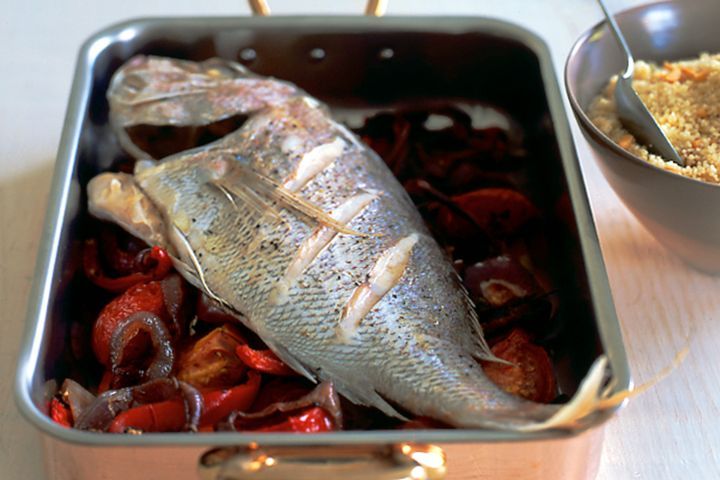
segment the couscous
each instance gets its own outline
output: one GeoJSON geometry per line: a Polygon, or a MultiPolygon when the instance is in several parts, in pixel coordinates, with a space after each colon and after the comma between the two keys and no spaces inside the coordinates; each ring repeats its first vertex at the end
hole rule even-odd
{"type": "Polygon", "coordinates": [[[720,54],[702,54],[699,58],[660,65],[640,61],[636,62],[633,86],[687,165],[682,167],[650,152],[622,127],[616,113],[614,89],[618,77],[613,77],[600,96],[594,100],[589,110],[590,120],[602,131],[624,149],[658,167],[696,179],[720,184],[720,54]]]}

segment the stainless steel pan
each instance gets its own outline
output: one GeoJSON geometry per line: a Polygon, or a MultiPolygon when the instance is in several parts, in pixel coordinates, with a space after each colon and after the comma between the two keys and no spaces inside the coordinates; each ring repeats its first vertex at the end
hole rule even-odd
{"type": "MultiPolygon", "coordinates": [[[[481,430],[358,431],[311,435],[218,433],[206,434],[167,433],[136,436],[92,433],[61,428],[46,417],[45,383],[63,376],[71,319],[81,313],[86,300],[75,289],[79,244],[87,217],[83,187],[92,176],[123,156],[108,126],[105,93],[111,73],[128,58],[139,53],[172,56],[196,60],[219,56],[240,61],[259,73],[290,80],[345,114],[358,115],[390,105],[442,99],[489,104],[509,113],[524,129],[534,161],[528,175],[548,205],[565,194],[572,200],[572,229],[551,231],[552,277],[561,290],[561,313],[567,319],[556,346],[560,384],[565,392],[572,393],[598,354],[608,355],[616,390],[629,388],[630,376],[598,242],[547,46],[534,34],[503,21],[479,18],[258,17],[254,18],[161,18],[133,20],[110,27],[91,37],[81,48],[57,161],[33,289],[30,296],[26,332],[17,374],[17,400],[23,414],[44,435],[49,478],[65,479],[104,478],[197,478],[199,470],[205,478],[283,478],[281,466],[299,475],[304,470],[312,478],[319,461],[335,472],[356,473],[374,478],[409,478],[411,472],[437,478],[445,474],[454,478],[591,478],[598,463],[602,431],[597,427],[584,432],[547,431],[527,434],[481,430]],[[244,470],[255,470],[250,477],[237,476],[244,470]],[[444,455],[430,444],[443,446],[444,455]]],[[[611,411],[596,416],[593,426],[599,427],[611,411]]]]}

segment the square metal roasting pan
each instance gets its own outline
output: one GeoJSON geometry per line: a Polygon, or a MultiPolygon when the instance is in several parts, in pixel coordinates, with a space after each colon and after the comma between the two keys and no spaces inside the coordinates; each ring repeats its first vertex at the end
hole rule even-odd
{"type": "MultiPolygon", "coordinates": [[[[497,20],[478,18],[271,17],[267,18],[166,18],[134,20],[105,29],[88,40],[81,49],[59,150],[33,290],[30,295],[25,340],[19,360],[16,393],[21,411],[44,436],[49,476],[60,479],[106,478],[197,478],[197,458],[211,447],[252,446],[261,448],[311,447],[319,457],[345,446],[385,446],[407,442],[441,444],[447,454],[450,477],[475,478],[587,478],[593,476],[599,457],[602,428],[574,434],[558,431],[519,433],[478,430],[356,431],[312,435],[215,433],[209,434],[166,433],[136,436],[93,433],[61,428],[46,417],[44,382],[62,377],[71,314],[82,306],[82,299],[73,293],[72,280],[77,269],[79,245],[87,213],[84,186],[93,175],[110,167],[122,154],[110,130],[105,92],[113,71],[138,52],[197,60],[218,56],[243,62],[253,71],[291,81],[334,108],[362,112],[386,106],[438,99],[490,104],[505,111],[523,127],[533,159],[532,180],[549,204],[562,195],[569,195],[573,209],[574,232],[552,234],[553,280],[561,292],[561,314],[567,317],[559,346],[560,385],[571,394],[597,355],[607,354],[617,390],[629,388],[631,382],[625,353],[596,234],[548,48],[540,38],[522,28],[497,20]]],[[[604,412],[593,421],[597,427],[613,412],[604,412]]]]}

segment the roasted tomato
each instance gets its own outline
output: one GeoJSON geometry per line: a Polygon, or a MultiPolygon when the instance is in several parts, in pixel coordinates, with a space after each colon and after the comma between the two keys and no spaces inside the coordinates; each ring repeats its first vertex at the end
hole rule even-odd
{"type": "Polygon", "coordinates": [[[473,225],[467,220],[446,206],[441,207],[437,221],[440,226],[452,234],[453,238],[461,239],[473,234],[476,226],[484,232],[494,238],[511,236],[520,232],[531,220],[537,216],[537,209],[526,196],[516,190],[505,188],[485,188],[452,197],[453,203],[472,219],[473,225]]]}
{"type": "Polygon", "coordinates": [[[187,346],[179,356],[177,378],[199,388],[220,388],[229,387],[237,383],[244,375],[246,369],[244,364],[236,354],[236,348],[245,344],[245,340],[238,330],[228,325],[224,325],[213,330],[201,338],[187,346]]]}
{"type": "Polygon", "coordinates": [[[529,335],[521,329],[515,329],[505,338],[492,347],[492,351],[497,357],[512,363],[511,365],[495,362],[483,362],[483,367],[487,376],[500,387],[507,392],[535,402],[546,403],[550,402],[555,398],[557,388],[552,364],[548,354],[543,348],[532,343],[529,335]]]}

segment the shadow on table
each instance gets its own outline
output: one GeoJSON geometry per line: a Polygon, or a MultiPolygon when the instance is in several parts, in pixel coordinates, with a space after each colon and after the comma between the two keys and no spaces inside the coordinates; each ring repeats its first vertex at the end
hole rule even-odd
{"type": "Polygon", "coordinates": [[[0,178],[0,300],[2,319],[0,323],[0,423],[2,430],[0,437],[0,477],[11,479],[45,479],[42,457],[42,448],[39,434],[20,415],[15,404],[14,391],[17,356],[22,340],[28,297],[32,283],[34,267],[46,209],[47,197],[53,170],[53,160],[47,160],[35,168],[11,177],[0,178]]]}

